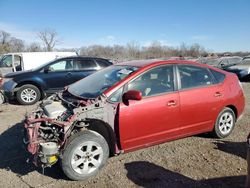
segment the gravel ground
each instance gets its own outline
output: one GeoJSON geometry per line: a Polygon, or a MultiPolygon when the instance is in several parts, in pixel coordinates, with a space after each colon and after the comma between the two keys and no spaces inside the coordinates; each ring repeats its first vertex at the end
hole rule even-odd
{"type": "Polygon", "coordinates": [[[228,187],[232,188],[240,187],[244,187],[247,166],[246,159],[246,138],[250,130],[248,123],[250,119],[250,83],[243,83],[246,99],[246,106],[245,113],[242,119],[237,122],[237,125],[232,135],[225,139],[220,140],[210,138],[207,134],[194,136],[174,141],[114,157],[109,159],[108,163],[98,175],[86,181],[77,182],[68,180],[63,174],[58,165],[45,170],[43,175],[41,170],[26,162],[27,155],[22,148],[21,139],[22,139],[21,126],[22,121],[26,112],[30,112],[36,106],[2,105],[0,107],[0,187],[16,187],[20,188],[25,187],[59,187],[139,187],[186,187],[228,187]]]}

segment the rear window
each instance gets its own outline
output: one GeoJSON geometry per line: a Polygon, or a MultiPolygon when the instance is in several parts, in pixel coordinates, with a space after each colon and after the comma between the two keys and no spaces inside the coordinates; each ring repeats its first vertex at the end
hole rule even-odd
{"type": "Polygon", "coordinates": [[[89,69],[97,67],[96,66],[95,62],[92,60],[84,59],[80,59],[82,60],[76,60],[75,63],[75,69],[78,70],[82,70],[89,69]]]}
{"type": "Polygon", "coordinates": [[[210,70],[213,75],[215,79],[215,83],[217,83],[215,84],[223,82],[225,78],[225,74],[219,72],[211,69],[210,70]]]}
{"type": "Polygon", "coordinates": [[[105,60],[101,59],[96,59],[97,62],[100,67],[106,67],[110,65],[111,65],[111,63],[105,60]]]}

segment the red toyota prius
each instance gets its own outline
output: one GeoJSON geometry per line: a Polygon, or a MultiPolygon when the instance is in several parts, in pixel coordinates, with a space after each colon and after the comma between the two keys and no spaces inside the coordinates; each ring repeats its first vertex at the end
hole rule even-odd
{"type": "Polygon", "coordinates": [[[220,138],[228,136],[232,131],[236,121],[241,115],[244,109],[245,103],[243,91],[241,85],[236,75],[211,67],[194,62],[177,60],[171,61],[155,61],[149,60],[147,61],[138,61],[121,63],[120,66],[126,65],[131,66],[140,67],[140,70],[129,76],[123,81],[106,91],[105,94],[109,97],[117,88],[121,87],[124,93],[134,90],[139,92],[132,93],[132,99],[135,94],[143,96],[140,100],[132,100],[127,103],[120,103],[119,116],[120,142],[124,150],[132,150],[146,145],[159,143],[163,141],[179,138],[204,132],[213,132],[214,135],[220,138]]]}
{"type": "Polygon", "coordinates": [[[177,60],[143,60],[126,62],[110,66],[71,85],[63,92],[51,97],[41,105],[40,109],[32,114],[26,121],[27,136],[24,140],[28,145],[28,151],[34,155],[35,163],[44,167],[50,166],[60,159],[64,173],[70,178],[76,180],[83,180],[97,173],[100,168],[104,166],[109,156],[188,136],[211,131],[215,137],[223,138],[231,134],[234,128],[236,120],[241,116],[244,109],[245,101],[241,85],[236,75],[213,67],[191,61],[177,60]]]}

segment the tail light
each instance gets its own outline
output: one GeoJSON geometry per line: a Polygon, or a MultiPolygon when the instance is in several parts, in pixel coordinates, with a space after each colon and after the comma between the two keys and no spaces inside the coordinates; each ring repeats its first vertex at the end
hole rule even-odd
{"type": "Polygon", "coordinates": [[[0,87],[3,83],[3,79],[4,78],[0,77],[0,87]]]}

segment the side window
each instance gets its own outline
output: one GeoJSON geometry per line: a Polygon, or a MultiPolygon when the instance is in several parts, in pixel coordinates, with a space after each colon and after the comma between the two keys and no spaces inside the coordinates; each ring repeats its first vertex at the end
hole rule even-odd
{"type": "Polygon", "coordinates": [[[144,73],[134,80],[128,84],[128,90],[136,90],[141,91],[143,97],[156,95],[161,93],[170,92],[174,90],[173,67],[172,65],[168,65],[166,66],[162,66],[155,68],[152,69],[144,73]]]}
{"type": "Polygon", "coordinates": [[[122,86],[121,88],[114,92],[109,98],[110,101],[113,102],[119,102],[121,100],[123,88],[122,86]]]}
{"type": "Polygon", "coordinates": [[[199,67],[187,65],[179,65],[178,67],[181,84],[181,89],[193,88],[194,87],[205,86],[210,85],[212,84],[212,80],[211,76],[209,72],[206,68],[199,67]]]}
{"type": "Polygon", "coordinates": [[[227,59],[223,59],[220,63],[220,66],[227,66],[229,63],[227,59]]]}
{"type": "Polygon", "coordinates": [[[57,61],[57,62],[49,66],[49,70],[52,71],[60,71],[73,70],[73,61],[72,59],[68,59],[68,60],[57,61]]]}
{"type": "Polygon", "coordinates": [[[2,62],[2,67],[12,67],[12,56],[11,55],[7,55],[6,57],[5,55],[1,61],[2,61],[1,64],[2,62]]]}
{"type": "Polygon", "coordinates": [[[215,79],[215,83],[219,83],[223,82],[225,78],[225,74],[215,71],[210,69],[210,70],[213,75],[215,79]]]}
{"type": "Polygon", "coordinates": [[[106,67],[110,65],[110,63],[102,59],[96,59],[96,61],[100,67],[106,67]]]}
{"type": "Polygon", "coordinates": [[[22,70],[21,65],[21,57],[17,55],[14,55],[14,65],[16,69],[16,71],[21,71],[22,70]]]}
{"type": "Polygon", "coordinates": [[[236,58],[232,58],[228,59],[230,66],[232,64],[239,63],[241,60],[241,58],[234,57],[236,58]]]}
{"type": "Polygon", "coordinates": [[[89,60],[88,59],[84,60],[75,60],[75,69],[77,70],[92,69],[96,67],[96,65],[94,61],[93,60],[89,60]]]}

